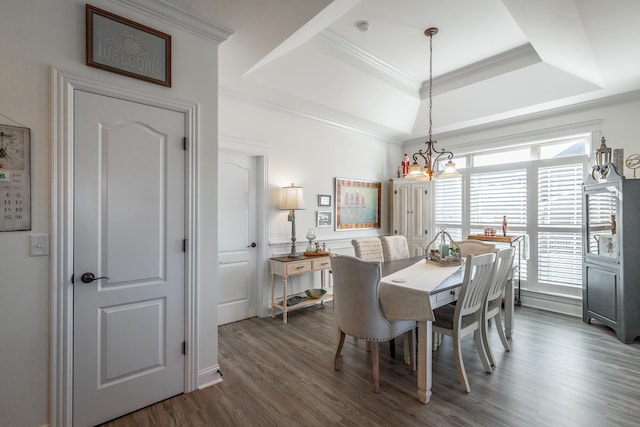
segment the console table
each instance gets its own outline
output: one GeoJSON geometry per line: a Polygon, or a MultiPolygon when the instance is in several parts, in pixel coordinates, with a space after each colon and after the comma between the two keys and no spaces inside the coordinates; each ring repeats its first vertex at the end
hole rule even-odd
{"type": "Polygon", "coordinates": [[[330,269],[331,264],[329,255],[323,255],[319,256],[301,256],[297,258],[290,258],[286,256],[270,258],[270,263],[272,278],[272,318],[275,318],[277,308],[282,311],[283,319],[283,323],[287,323],[287,311],[318,303],[322,304],[324,300],[332,298],[332,295],[326,294],[318,298],[311,298],[307,297],[291,305],[287,305],[287,299],[291,297],[287,295],[287,285],[288,277],[298,275],[319,271],[321,275],[321,288],[325,289],[325,272],[330,269]],[[283,292],[283,298],[275,298],[275,288],[276,276],[280,276],[282,279],[283,292]]]}

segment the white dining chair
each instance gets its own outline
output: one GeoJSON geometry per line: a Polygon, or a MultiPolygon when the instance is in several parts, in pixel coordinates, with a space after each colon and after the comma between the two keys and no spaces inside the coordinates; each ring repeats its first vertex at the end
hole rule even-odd
{"type": "Polygon", "coordinates": [[[351,242],[354,248],[355,256],[360,259],[367,260],[377,261],[382,262],[384,261],[383,250],[381,240],[379,237],[370,237],[366,238],[361,238],[353,239],[351,242]]]}
{"type": "Polygon", "coordinates": [[[471,255],[466,258],[465,270],[463,282],[456,305],[448,304],[434,310],[433,332],[451,336],[453,340],[454,354],[459,380],[465,392],[470,392],[469,384],[466,373],[462,356],[461,338],[473,332],[475,338],[476,348],[486,372],[491,374],[492,370],[483,342],[482,325],[484,305],[488,288],[491,283],[496,257],[495,252],[476,256],[471,255]]]}
{"type": "Polygon", "coordinates": [[[390,321],[385,318],[380,307],[378,291],[378,287],[381,276],[381,266],[379,262],[362,260],[354,257],[343,255],[337,255],[331,260],[334,277],[334,314],[339,332],[339,340],[334,358],[334,369],[339,371],[339,363],[346,334],[371,343],[371,348],[373,371],[373,386],[374,392],[379,393],[379,358],[378,343],[390,340],[406,332],[410,332],[410,352],[412,360],[411,366],[415,370],[415,332],[416,322],[399,320],[390,321]]]}
{"type": "Polygon", "coordinates": [[[384,259],[388,261],[406,258],[410,258],[410,254],[407,240],[404,235],[393,235],[391,236],[381,236],[380,238],[382,245],[384,259]]]}
{"type": "Polygon", "coordinates": [[[494,320],[497,331],[504,348],[508,352],[511,350],[503,327],[501,306],[504,292],[506,286],[511,286],[510,275],[512,271],[515,248],[511,247],[510,248],[497,250],[493,277],[486,296],[483,311],[483,326],[482,330],[483,336],[483,341],[488,358],[492,367],[497,363],[488,338],[488,328],[492,320],[494,320]]]}

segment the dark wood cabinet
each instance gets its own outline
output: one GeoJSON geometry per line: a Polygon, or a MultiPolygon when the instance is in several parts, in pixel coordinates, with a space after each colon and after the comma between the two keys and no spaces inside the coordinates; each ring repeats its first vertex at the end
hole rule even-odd
{"type": "Polygon", "coordinates": [[[601,322],[613,329],[621,342],[630,343],[640,336],[640,262],[637,258],[640,245],[640,179],[627,179],[618,175],[612,165],[608,164],[606,176],[588,174],[583,187],[583,320],[588,323],[594,320],[601,322]]]}

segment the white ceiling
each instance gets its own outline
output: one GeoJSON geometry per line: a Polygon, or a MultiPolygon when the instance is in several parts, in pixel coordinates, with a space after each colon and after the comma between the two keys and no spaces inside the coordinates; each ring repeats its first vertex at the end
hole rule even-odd
{"type": "Polygon", "coordinates": [[[433,133],[457,130],[610,96],[640,89],[640,0],[256,0],[163,0],[205,19],[231,28],[235,33],[219,48],[219,84],[223,92],[239,94],[335,122],[399,142],[423,139],[427,132],[429,40],[423,33],[426,28],[436,26],[440,31],[433,39],[433,133]],[[369,31],[360,31],[356,24],[361,21],[369,21],[369,31]]]}

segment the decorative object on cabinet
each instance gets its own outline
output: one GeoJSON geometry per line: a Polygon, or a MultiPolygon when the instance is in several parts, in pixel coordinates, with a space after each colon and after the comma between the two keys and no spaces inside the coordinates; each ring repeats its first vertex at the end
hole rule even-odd
{"type": "Polygon", "coordinates": [[[0,125],[0,204],[3,210],[0,220],[0,232],[11,231],[22,231],[31,230],[31,210],[30,159],[30,129],[25,127],[19,127],[7,125],[0,125]]]}
{"type": "Polygon", "coordinates": [[[437,177],[442,178],[450,178],[462,175],[456,170],[452,152],[444,149],[439,150],[434,148],[437,141],[433,140],[432,135],[432,90],[433,82],[432,69],[433,47],[433,37],[438,31],[437,27],[432,27],[425,30],[424,34],[429,37],[429,44],[430,48],[429,53],[429,90],[428,94],[429,102],[428,116],[429,128],[428,140],[425,142],[428,148],[424,151],[421,149],[412,156],[413,162],[405,174],[407,179],[427,180],[431,181],[435,178],[434,174],[438,167],[438,162],[441,157],[446,154],[448,159],[443,172],[437,177]],[[417,163],[418,156],[422,157],[424,161],[424,168],[417,163]],[[435,153],[436,157],[432,158],[435,153]]]}
{"type": "Polygon", "coordinates": [[[632,154],[626,159],[625,164],[628,168],[633,170],[633,177],[635,180],[636,176],[636,171],[640,166],[640,154],[632,154]]]}
{"type": "Polygon", "coordinates": [[[430,216],[430,212],[428,206],[430,182],[402,179],[393,179],[389,181],[390,193],[390,205],[389,209],[390,215],[390,227],[389,234],[396,235],[402,235],[406,236],[411,256],[424,255],[428,236],[428,227],[430,216]]]}
{"type": "Polygon", "coordinates": [[[316,224],[318,228],[328,227],[332,227],[333,225],[333,212],[331,211],[317,211],[317,219],[316,217],[317,222],[316,224]]]}
{"type": "Polygon", "coordinates": [[[381,196],[381,183],[358,180],[336,178],[336,230],[364,229],[373,228],[380,228],[381,196]]]}
{"type": "Polygon", "coordinates": [[[331,206],[331,195],[318,194],[318,206],[331,206]]]}
{"type": "Polygon", "coordinates": [[[586,177],[583,189],[583,311],[583,322],[590,323],[593,319],[613,329],[621,342],[630,343],[640,335],[640,281],[640,265],[634,259],[638,250],[640,227],[640,180],[626,179],[618,174],[612,164],[605,163],[597,166],[608,173],[599,177],[592,172],[586,177]]]}
{"type": "Polygon", "coordinates": [[[289,210],[288,219],[292,224],[291,251],[288,257],[292,258],[296,258],[301,255],[296,252],[295,218],[295,210],[300,210],[304,209],[303,188],[299,186],[295,186],[293,183],[288,187],[283,187],[280,209],[285,210],[289,210]]]}
{"type": "Polygon", "coordinates": [[[307,247],[306,252],[311,252],[315,250],[315,246],[314,246],[313,242],[316,238],[314,231],[311,227],[310,230],[309,228],[307,234],[305,237],[309,242],[307,247]]]}
{"type": "Polygon", "coordinates": [[[86,9],[86,65],[164,86],[171,87],[171,36],[117,15],[87,4],[86,9]]]}

